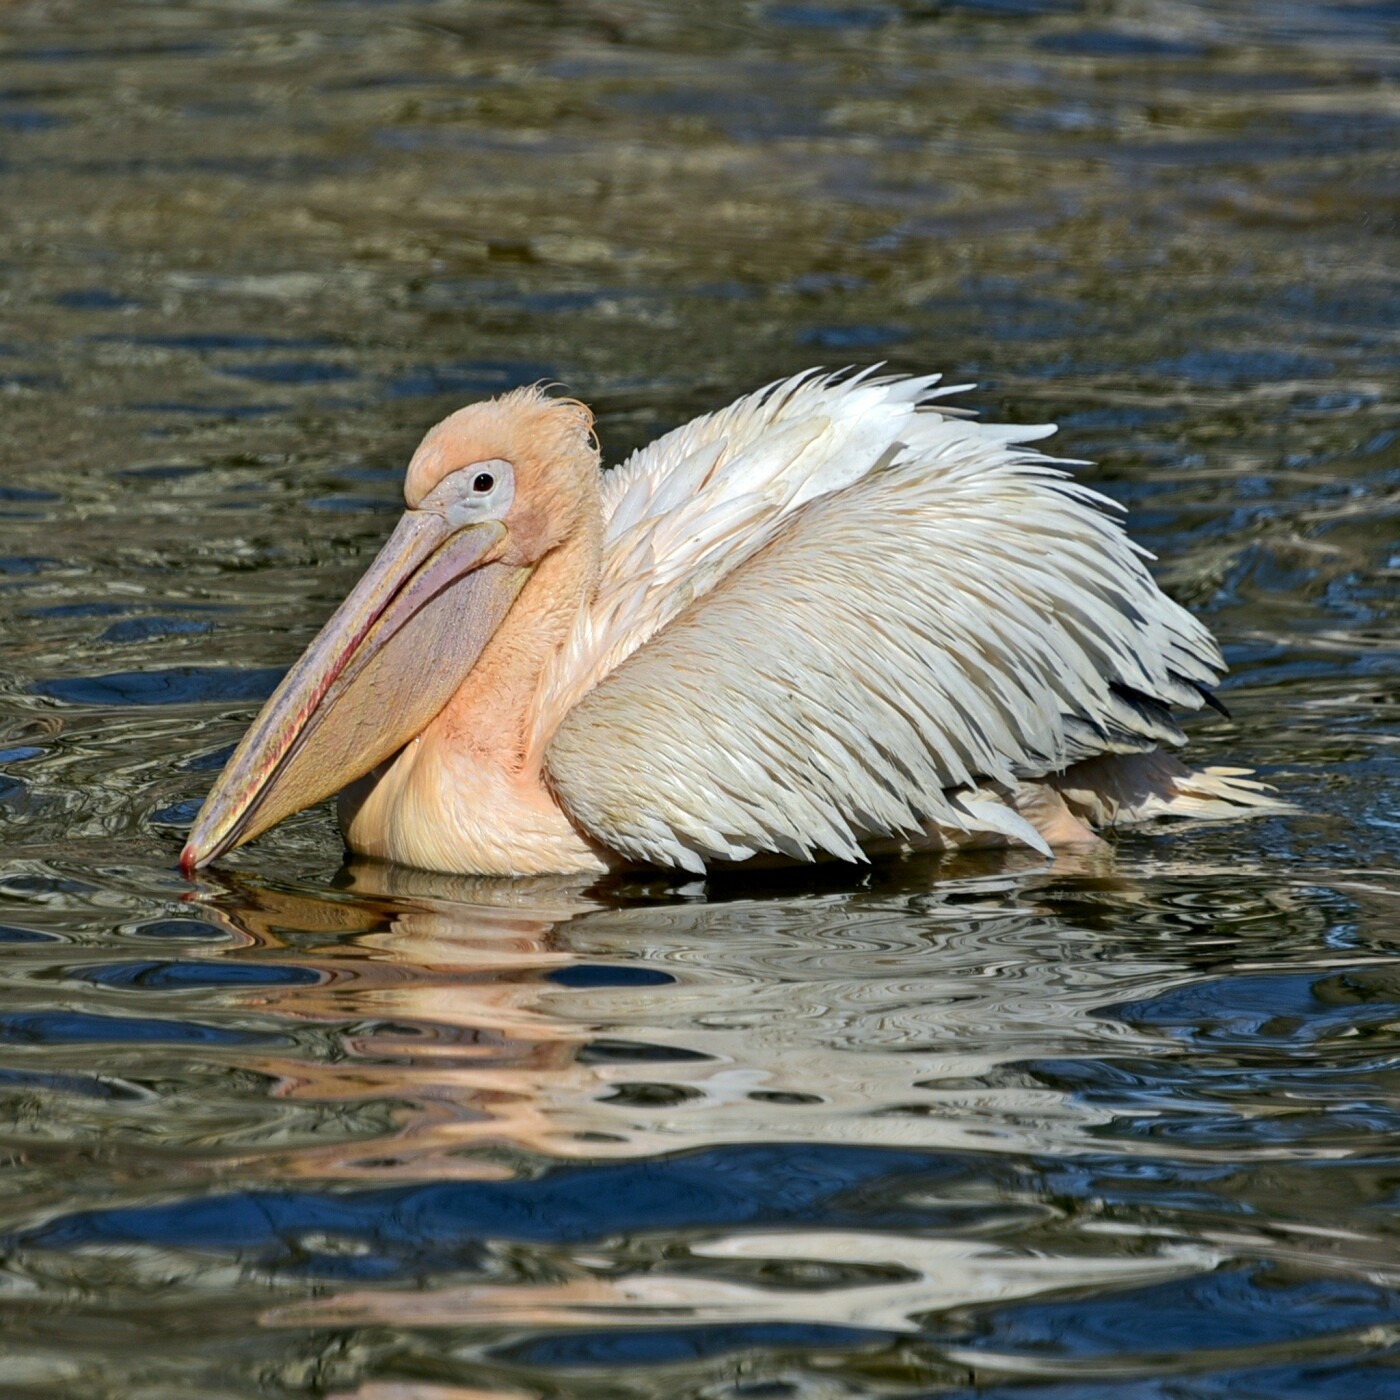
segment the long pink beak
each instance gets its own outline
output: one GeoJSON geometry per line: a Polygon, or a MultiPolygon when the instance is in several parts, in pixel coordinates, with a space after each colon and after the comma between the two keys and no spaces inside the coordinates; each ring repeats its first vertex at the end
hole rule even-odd
{"type": "Polygon", "coordinates": [[[292,814],[332,795],[397,752],[431,722],[465,679],[521,589],[529,571],[497,562],[507,531],[496,521],[454,527],[434,511],[409,510],[361,580],[282,681],[244,737],[201,808],[179,862],[186,876],[292,814]]]}

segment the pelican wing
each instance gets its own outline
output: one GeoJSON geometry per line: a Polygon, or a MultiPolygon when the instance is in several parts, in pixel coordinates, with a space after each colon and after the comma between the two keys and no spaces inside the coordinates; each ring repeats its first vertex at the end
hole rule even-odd
{"type": "Polygon", "coordinates": [[[763,853],[860,859],[862,842],[918,832],[930,822],[968,831],[997,831],[1040,845],[1036,832],[994,794],[1101,753],[1141,751],[1182,740],[1170,707],[1197,708],[1224,666],[1210,633],[1161,593],[1103,497],[1070,480],[1061,466],[1024,446],[1052,429],[982,425],[929,407],[931,380],[801,378],[784,382],[661,439],[611,475],[605,507],[609,512],[601,586],[544,685],[538,717],[547,778],[572,820],[601,843],[636,860],[694,870],[763,853]]]}

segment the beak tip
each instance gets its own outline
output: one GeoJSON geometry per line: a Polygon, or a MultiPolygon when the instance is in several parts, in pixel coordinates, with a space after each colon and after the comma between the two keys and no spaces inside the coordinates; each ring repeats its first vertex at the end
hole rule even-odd
{"type": "Polygon", "coordinates": [[[179,868],[182,875],[187,879],[192,878],[200,863],[200,853],[195,845],[191,842],[184,847],[179,858],[179,868]]]}

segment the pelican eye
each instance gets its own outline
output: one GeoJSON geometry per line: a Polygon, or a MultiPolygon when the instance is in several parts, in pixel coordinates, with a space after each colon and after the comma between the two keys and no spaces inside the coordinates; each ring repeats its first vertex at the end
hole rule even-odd
{"type": "Polygon", "coordinates": [[[485,518],[500,519],[512,508],[515,491],[515,477],[513,465],[502,457],[468,462],[444,475],[429,492],[410,504],[410,508],[438,514],[459,525],[485,518]]]}

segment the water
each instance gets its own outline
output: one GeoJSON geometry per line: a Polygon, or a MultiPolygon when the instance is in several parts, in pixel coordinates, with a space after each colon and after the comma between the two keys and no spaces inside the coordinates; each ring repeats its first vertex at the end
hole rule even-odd
{"type": "Polygon", "coordinates": [[[1388,4],[868,3],[208,4],[11,5],[0,22],[0,605],[0,1389],[14,1397],[341,1396],[359,1399],[996,1397],[1000,1400],[1357,1400],[1400,1395],[1400,919],[1400,535],[1399,10],[1388,4]],[[1193,721],[1198,756],[1252,762],[1305,812],[1296,818],[1124,834],[1107,860],[984,855],[743,881],[489,884],[365,866],[345,868],[327,811],[306,813],[191,886],[173,870],[185,827],[246,720],[391,528],[402,466],[424,426],[463,401],[544,376],[592,401],[612,460],[661,429],[803,365],[881,361],[980,382],[970,401],[991,417],[1056,421],[1093,482],[1126,503],[1170,590],[1206,616],[1227,647],[1232,720],[1193,721]]]}

